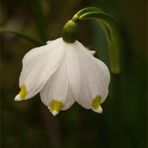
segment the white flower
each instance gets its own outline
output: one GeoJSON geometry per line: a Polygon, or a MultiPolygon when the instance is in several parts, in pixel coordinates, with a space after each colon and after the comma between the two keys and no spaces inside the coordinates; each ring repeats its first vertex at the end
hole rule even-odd
{"type": "Polygon", "coordinates": [[[28,52],[24,57],[22,62],[23,66],[19,81],[19,86],[21,90],[15,98],[16,101],[25,100],[31,98],[40,92],[41,99],[43,103],[47,106],[52,113],[54,115],[58,114],[60,110],[65,110],[69,108],[73,105],[75,101],[85,108],[88,109],[92,109],[93,111],[101,113],[102,112],[101,103],[103,103],[106,98],[108,94],[108,88],[110,80],[110,74],[107,67],[103,62],[92,56],[91,52],[84,47],[80,42],[76,41],[70,44],[63,41],[62,38],[60,38],[53,41],[50,41],[45,45],[41,47],[35,48],[28,52]]]}

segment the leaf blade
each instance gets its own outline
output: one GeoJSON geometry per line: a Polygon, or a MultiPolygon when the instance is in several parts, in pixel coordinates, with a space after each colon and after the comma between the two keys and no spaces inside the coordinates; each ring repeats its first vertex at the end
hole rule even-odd
{"type": "Polygon", "coordinates": [[[39,46],[43,45],[43,42],[42,42],[31,37],[25,34],[21,33],[20,32],[9,29],[0,29],[1,34],[2,32],[5,33],[11,33],[26,40],[36,45],[40,45],[39,46]]]}

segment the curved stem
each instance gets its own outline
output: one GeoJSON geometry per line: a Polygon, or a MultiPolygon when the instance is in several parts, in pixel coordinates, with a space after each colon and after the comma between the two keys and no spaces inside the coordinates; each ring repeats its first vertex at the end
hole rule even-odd
{"type": "Polygon", "coordinates": [[[121,69],[120,64],[120,44],[119,37],[116,24],[115,23],[110,15],[102,10],[98,8],[94,7],[88,7],[83,9],[82,9],[75,14],[72,19],[72,20],[76,22],[77,21],[87,20],[92,19],[96,20],[100,25],[104,31],[107,39],[109,51],[109,55],[111,71],[112,73],[116,74],[120,73],[121,69]]]}

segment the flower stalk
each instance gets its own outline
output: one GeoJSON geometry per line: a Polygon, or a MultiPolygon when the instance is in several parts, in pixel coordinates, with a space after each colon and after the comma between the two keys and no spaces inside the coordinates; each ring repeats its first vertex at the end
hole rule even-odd
{"type": "Polygon", "coordinates": [[[120,44],[119,37],[116,24],[115,23],[110,15],[102,10],[98,8],[94,7],[88,7],[83,9],[82,9],[75,14],[70,21],[67,22],[64,27],[63,30],[62,34],[63,40],[69,43],[74,43],[77,38],[79,30],[78,28],[78,24],[80,21],[87,20],[91,20],[93,19],[97,21],[100,25],[104,31],[107,39],[109,52],[109,58],[111,71],[113,74],[117,74],[120,73],[121,70],[120,65],[120,44]]]}

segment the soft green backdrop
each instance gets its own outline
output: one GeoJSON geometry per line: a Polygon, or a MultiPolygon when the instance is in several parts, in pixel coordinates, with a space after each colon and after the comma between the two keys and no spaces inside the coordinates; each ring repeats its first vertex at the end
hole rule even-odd
{"type": "MultiPolygon", "coordinates": [[[[0,4],[0,9],[1,13],[0,20],[0,28],[5,28],[18,31],[44,42],[61,36],[61,31],[65,22],[72,17],[75,12],[84,7],[89,6],[97,6],[109,12],[115,19],[118,24],[121,42],[122,67],[122,71],[120,75],[112,75],[112,79],[110,87],[110,93],[106,101],[103,105],[104,110],[103,114],[97,114],[91,111],[85,110],[76,104],[68,110],[60,113],[57,117],[53,117],[46,107],[41,103],[39,95],[30,100],[22,102],[15,102],[14,99],[19,90],[18,85],[18,80],[21,69],[21,61],[24,54],[32,48],[38,45],[33,44],[12,33],[1,33],[1,60],[0,64],[1,74],[1,88],[0,102],[1,112],[1,148],[30,148],[34,147],[39,148],[117,148],[146,148],[147,138],[147,125],[148,123],[146,118],[147,112],[147,98],[146,93],[147,89],[146,50],[146,29],[147,25],[146,20],[146,0],[80,0],[12,0],[14,1],[4,0],[0,4]]],[[[99,58],[108,64],[108,57],[107,46],[104,34],[98,25],[93,22],[86,21],[81,24],[81,31],[79,39],[85,46],[96,50],[99,58]]]]}

